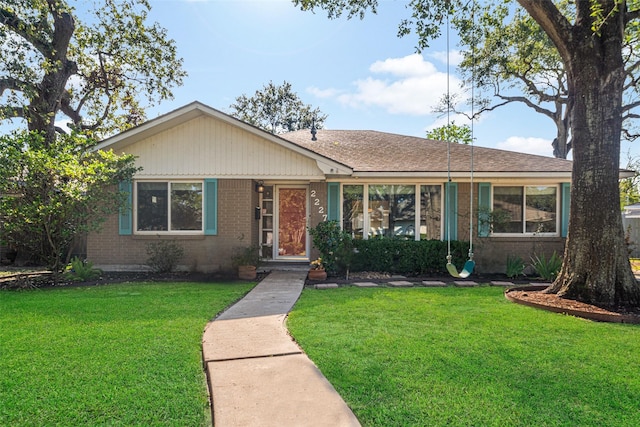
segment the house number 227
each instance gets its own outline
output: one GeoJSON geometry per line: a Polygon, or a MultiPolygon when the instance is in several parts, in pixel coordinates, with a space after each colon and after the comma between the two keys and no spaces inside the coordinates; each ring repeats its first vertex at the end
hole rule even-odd
{"type": "Polygon", "coordinates": [[[317,209],[317,213],[323,217],[323,221],[327,221],[327,215],[325,212],[325,207],[321,205],[321,201],[320,200],[317,196],[317,194],[316,190],[311,190],[311,197],[312,203],[315,209],[317,209]]]}

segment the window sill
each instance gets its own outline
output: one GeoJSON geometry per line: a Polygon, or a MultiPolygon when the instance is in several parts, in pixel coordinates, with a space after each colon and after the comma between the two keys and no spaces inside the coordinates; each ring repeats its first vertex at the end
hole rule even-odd
{"type": "Polygon", "coordinates": [[[203,234],[190,234],[168,233],[157,233],[153,234],[133,234],[131,237],[135,240],[148,240],[167,239],[190,240],[203,240],[206,236],[203,234]]]}

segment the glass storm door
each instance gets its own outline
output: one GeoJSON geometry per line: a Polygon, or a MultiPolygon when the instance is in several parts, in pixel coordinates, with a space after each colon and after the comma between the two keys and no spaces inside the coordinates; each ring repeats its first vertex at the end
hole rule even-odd
{"type": "Polygon", "coordinates": [[[307,258],[307,187],[278,187],[277,192],[278,199],[277,202],[278,211],[277,216],[278,223],[277,244],[277,258],[307,258]]]}

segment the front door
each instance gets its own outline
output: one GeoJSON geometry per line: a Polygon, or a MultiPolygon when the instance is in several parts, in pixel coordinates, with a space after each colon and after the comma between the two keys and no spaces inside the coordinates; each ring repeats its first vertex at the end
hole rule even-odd
{"type": "Polygon", "coordinates": [[[307,213],[308,209],[307,186],[277,186],[277,213],[276,217],[277,221],[277,237],[275,254],[277,259],[308,259],[307,228],[307,213]]]}

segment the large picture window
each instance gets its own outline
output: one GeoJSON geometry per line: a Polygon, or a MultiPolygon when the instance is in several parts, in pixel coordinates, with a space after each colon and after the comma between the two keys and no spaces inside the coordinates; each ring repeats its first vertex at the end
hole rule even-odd
{"type": "Polygon", "coordinates": [[[203,186],[201,182],[137,182],[137,217],[136,230],[140,232],[153,231],[177,232],[192,231],[203,231],[203,186]]]}
{"type": "Polygon", "coordinates": [[[553,186],[495,186],[493,190],[493,233],[520,233],[553,234],[557,233],[557,217],[558,195],[557,187],[553,186]]]}
{"type": "Polygon", "coordinates": [[[413,240],[442,238],[442,184],[423,185],[413,184],[383,184],[342,184],[342,228],[357,239],[380,238],[401,238],[413,240]]]}
{"type": "Polygon", "coordinates": [[[369,222],[370,226],[369,237],[383,236],[386,237],[404,237],[413,239],[415,235],[415,219],[416,215],[415,206],[415,185],[369,185],[369,222]]]}

